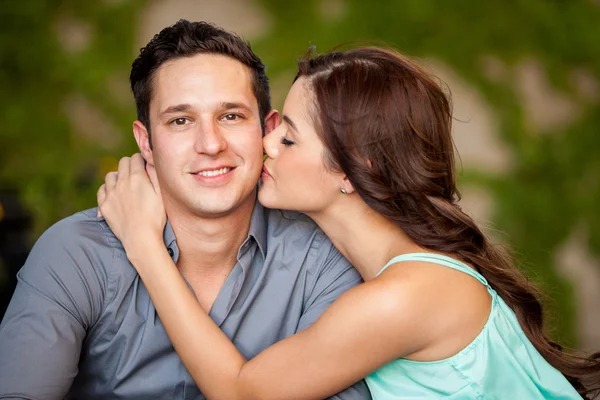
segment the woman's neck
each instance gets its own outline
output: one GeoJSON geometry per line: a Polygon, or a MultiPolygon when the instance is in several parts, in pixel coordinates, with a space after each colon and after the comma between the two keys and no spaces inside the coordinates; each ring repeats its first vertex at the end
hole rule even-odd
{"type": "Polygon", "coordinates": [[[394,257],[401,254],[426,251],[418,245],[411,239],[395,224],[370,208],[354,193],[336,204],[321,212],[308,214],[321,228],[340,252],[350,261],[361,275],[365,281],[373,279],[385,264],[394,257]]]}

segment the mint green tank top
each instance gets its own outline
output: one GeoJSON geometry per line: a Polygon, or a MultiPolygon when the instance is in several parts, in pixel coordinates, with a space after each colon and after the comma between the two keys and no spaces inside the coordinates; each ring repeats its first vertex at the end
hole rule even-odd
{"type": "Polygon", "coordinates": [[[395,360],[369,375],[365,379],[374,400],[409,399],[508,399],[512,400],[549,399],[581,399],[581,397],[562,374],[548,363],[538,352],[525,335],[515,314],[489,284],[483,276],[463,263],[448,257],[429,253],[413,253],[395,257],[386,264],[378,275],[391,265],[402,261],[418,261],[434,263],[460,271],[472,276],[486,286],[492,298],[491,312],[485,325],[479,335],[467,346],[457,354],[443,360],[428,362],[420,362],[403,359],[395,360]]]}

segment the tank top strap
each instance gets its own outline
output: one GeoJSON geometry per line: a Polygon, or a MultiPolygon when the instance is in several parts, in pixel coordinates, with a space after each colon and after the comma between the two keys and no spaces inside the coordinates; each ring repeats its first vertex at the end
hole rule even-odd
{"type": "Polygon", "coordinates": [[[390,260],[379,272],[377,276],[379,275],[391,265],[399,262],[410,261],[417,261],[433,263],[451,268],[467,274],[478,280],[487,287],[490,288],[490,287],[485,277],[464,263],[449,257],[437,254],[427,253],[409,253],[407,254],[399,255],[390,260]]]}

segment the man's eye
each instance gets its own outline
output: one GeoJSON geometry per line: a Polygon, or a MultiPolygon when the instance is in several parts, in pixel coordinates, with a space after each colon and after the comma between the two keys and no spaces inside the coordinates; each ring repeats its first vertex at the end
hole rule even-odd
{"type": "Polygon", "coordinates": [[[179,126],[183,126],[184,125],[188,122],[187,118],[176,118],[170,123],[172,123],[179,126]]]}
{"type": "Polygon", "coordinates": [[[224,120],[229,121],[235,121],[241,118],[241,116],[237,114],[226,114],[223,118],[224,120]]]}

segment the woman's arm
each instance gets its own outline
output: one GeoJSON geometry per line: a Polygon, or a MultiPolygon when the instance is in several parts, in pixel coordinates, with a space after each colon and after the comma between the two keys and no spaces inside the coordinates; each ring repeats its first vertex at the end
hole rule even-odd
{"type": "Polygon", "coordinates": [[[303,331],[273,345],[249,361],[245,360],[229,339],[204,311],[183,279],[164,246],[162,235],[164,216],[156,211],[162,206],[155,176],[150,174],[155,185],[153,189],[143,169],[143,162],[139,156],[119,164],[119,175],[107,175],[105,192],[99,191],[98,200],[103,214],[116,235],[122,240],[130,260],[142,278],[175,349],[193,378],[208,399],[320,399],[344,389],[391,360],[421,348],[424,337],[418,322],[419,306],[409,302],[415,291],[402,289],[394,282],[380,278],[351,289],[334,302],[313,325],[303,331]]]}
{"type": "Polygon", "coordinates": [[[144,239],[144,246],[138,245],[139,253],[128,251],[150,294],[163,324],[175,348],[189,372],[208,399],[322,399],[351,385],[379,367],[402,355],[414,352],[420,345],[414,322],[401,314],[415,316],[415,312],[405,312],[411,305],[399,304],[400,298],[396,292],[397,288],[385,281],[374,281],[360,285],[344,294],[309,328],[269,347],[250,361],[246,361],[229,339],[203,310],[181,276],[163,245],[160,237],[153,240],[144,239]]]}

